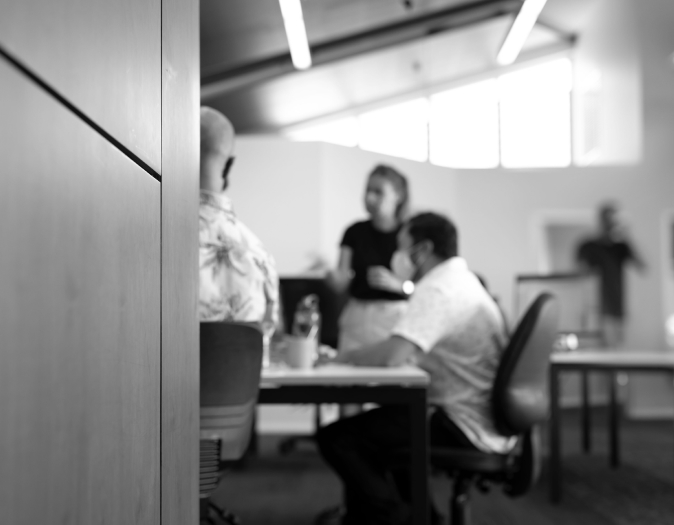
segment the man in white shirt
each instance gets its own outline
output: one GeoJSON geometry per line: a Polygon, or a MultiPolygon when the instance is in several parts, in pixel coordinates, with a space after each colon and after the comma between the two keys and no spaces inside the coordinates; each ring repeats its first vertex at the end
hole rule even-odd
{"type": "Polygon", "coordinates": [[[268,322],[276,326],[279,318],[278,278],[274,261],[255,234],[242,223],[233,211],[231,201],[225,193],[228,183],[229,171],[232,165],[235,133],[231,122],[218,111],[208,107],[201,107],[201,127],[200,195],[199,218],[199,250],[200,280],[198,312],[200,321],[224,321],[268,322]]]}
{"type": "MultiPolygon", "coordinates": [[[[497,433],[491,414],[490,394],[502,351],[507,342],[506,329],[497,305],[464,260],[457,256],[457,231],[451,221],[437,214],[425,213],[411,218],[398,235],[398,259],[405,258],[414,271],[413,280],[417,282],[406,313],[385,341],[365,348],[339,354],[335,361],[363,366],[395,366],[412,361],[430,374],[429,401],[432,411],[429,419],[430,444],[506,453],[512,446],[512,440],[497,433]]],[[[332,424],[319,430],[317,438],[321,454],[341,478],[344,486],[346,508],[343,515],[326,513],[316,523],[338,523],[347,525],[407,525],[412,521],[409,501],[409,473],[390,471],[386,466],[389,451],[409,446],[409,413],[405,407],[385,406],[332,424]]]]}

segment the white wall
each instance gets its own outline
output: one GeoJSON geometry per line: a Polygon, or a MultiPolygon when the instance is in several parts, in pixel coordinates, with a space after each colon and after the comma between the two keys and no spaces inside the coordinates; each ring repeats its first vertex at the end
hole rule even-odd
{"type": "Polygon", "coordinates": [[[638,25],[634,23],[637,7],[634,0],[596,0],[584,22],[582,31],[574,53],[575,82],[574,97],[575,151],[584,166],[590,161],[595,165],[626,164],[636,164],[642,159],[642,125],[643,117],[641,103],[642,96],[640,48],[639,42],[638,25]],[[585,156],[583,145],[586,133],[590,142],[596,144],[596,149],[585,156]]]}
{"type": "Polygon", "coordinates": [[[322,147],[318,144],[294,143],[274,138],[256,137],[240,137],[237,141],[235,150],[236,160],[231,172],[229,193],[235,210],[239,216],[261,240],[270,253],[275,257],[279,272],[286,275],[297,273],[308,265],[311,253],[316,252],[322,237],[321,229],[320,172],[322,147]]]}

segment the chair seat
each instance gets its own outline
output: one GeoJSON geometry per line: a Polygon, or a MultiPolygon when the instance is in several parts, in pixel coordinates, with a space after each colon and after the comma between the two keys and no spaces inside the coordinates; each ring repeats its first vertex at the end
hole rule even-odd
{"type": "Polygon", "coordinates": [[[469,450],[457,448],[440,448],[432,447],[430,453],[430,460],[432,465],[442,470],[449,471],[458,471],[471,472],[484,475],[493,474],[501,474],[508,471],[512,458],[507,454],[488,453],[475,450],[469,450]]]}

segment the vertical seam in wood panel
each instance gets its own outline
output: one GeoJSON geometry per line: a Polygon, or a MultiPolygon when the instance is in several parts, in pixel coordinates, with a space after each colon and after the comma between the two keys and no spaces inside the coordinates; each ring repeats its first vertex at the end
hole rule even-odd
{"type": "MultiPolygon", "coordinates": [[[[163,466],[164,431],[163,426],[163,366],[164,334],[163,330],[164,322],[164,256],[163,251],[164,229],[163,202],[163,184],[160,184],[160,201],[159,205],[160,213],[160,303],[159,310],[160,316],[159,393],[159,524],[163,525],[163,495],[164,491],[163,466]]],[[[161,172],[163,173],[163,117],[164,107],[163,102],[164,84],[163,71],[164,73],[163,30],[164,26],[163,13],[163,0],[161,0],[159,21],[160,27],[160,61],[159,65],[160,69],[160,150],[159,163],[161,172]]]]}
{"type": "Polygon", "coordinates": [[[38,75],[2,47],[0,45],[0,55],[19,71],[64,106],[115,147],[124,155],[155,179],[161,183],[161,175],[154,170],[144,161],[92,119],[38,75]]]}

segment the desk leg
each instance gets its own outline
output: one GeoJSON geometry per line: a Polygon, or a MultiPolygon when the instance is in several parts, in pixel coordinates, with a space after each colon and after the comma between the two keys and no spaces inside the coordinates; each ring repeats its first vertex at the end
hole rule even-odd
{"type": "Polygon", "coordinates": [[[409,405],[411,418],[411,456],[410,454],[413,515],[413,525],[427,525],[429,521],[428,511],[429,507],[428,473],[429,453],[427,412],[426,389],[410,389],[415,393],[409,405]]]}
{"type": "Polygon", "coordinates": [[[560,440],[560,421],[559,398],[559,370],[552,364],[549,371],[550,377],[550,396],[551,410],[549,427],[550,431],[549,481],[550,483],[550,498],[553,503],[558,503],[561,498],[560,440]]]}
{"type": "Polygon", "coordinates": [[[250,456],[257,457],[259,453],[259,436],[257,428],[257,410],[255,410],[253,417],[251,432],[248,445],[244,456],[250,456]]]}
{"type": "Polygon", "coordinates": [[[613,468],[617,468],[620,462],[619,455],[619,444],[618,413],[619,409],[617,401],[617,377],[615,372],[609,372],[609,378],[610,382],[609,389],[610,396],[609,407],[610,456],[610,466],[613,468]]]}
{"type": "Polygon", "coordinates": [[[587,454],[591,448],[590,422],[589,391],[589,371],[583,370],[581,372],[581,387],[582,405],[581,409],[582,427],[582,450],[587,454]]]}

